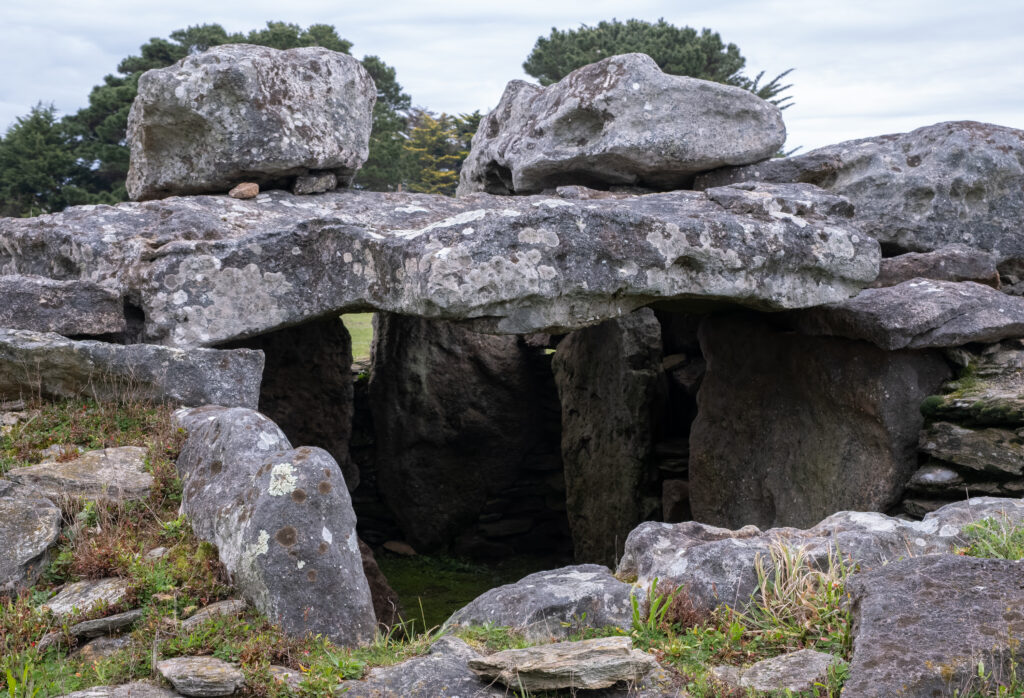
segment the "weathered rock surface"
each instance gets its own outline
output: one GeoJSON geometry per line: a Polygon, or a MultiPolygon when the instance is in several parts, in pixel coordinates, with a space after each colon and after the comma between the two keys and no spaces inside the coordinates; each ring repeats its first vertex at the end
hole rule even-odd
{"type": "Polygon", "coordinates": [[[412,547],[421,552],[439,549],[477,520],[488,498],[516,484],[540,426],[533,398],[535,387],[526,354],[532,351],[513,336],[482,335],[454,323],[392,315],[376,316],[374,362],[368,387],[376,437],[378,489],[412,547]]]}
{"type": "Polygon", "coordinates": [[[977,471],[1005,475],[1024,476],[1024,437],[1021,433],[998,428],[969,429],[947,422],[937,422],[928,426],[920,435],[920,450],[938,459],[956,464],[977,471]]]}
{"type": "Polygon", "coordinates": [[[463,641],[453,637],[443,637],[434,644],[427,655],[409,660],[395,666],[372,669],[365,680],[351,680],[342,682],[334,694],[346,698],[385,698],[391,696],[407,696],[411,698],[497,698],[506,696],[506,688],[486,684],[467,668],[467,661],[481,657],[463,641]]]}
{"type": "Polygon", "coordinates": [[[751,523],[762,527],[783,525],[810,526],[836,510],[885,510],[894,505],[911,474],[917,469],[917,441],[923,421],[918,409],[923,399],[936,391],[950,371],[939,353],[883,351],[867,343],[828,337],[812,337],[772,327],[762,318],[746,315],[723,315],[706,318],[700,329],[701,346],[708,366],[698,397],[699,410],[690,435],[690,502],[695,520],[732,527],[751,523]]]}
{"type": "Polygon", "coordinates": [[[908,482],[908,489],[929,492],[955,492],[959,493],[963,491],[962,487],[964,480],[956,470],[940,465],[931,464],[923,466],[917,470],[908,482]]]}
{"type": "Polygon", "coordinates": [[[794,157],[770,160],[746,167],[724,169],[698,177],[695,186],[699,189],[752,180],[778,182],[810,182],[850,199],[856,208],[855,221],[859,228],[879,241],[905,251],[928,251],[958,243],[992,253],[999,262],[1024,257],[1024,243],[1019,226],[1024,206],[1024,131],[985,123],[964,121],[939,123],[902,134],[885,135],[831,145],[794,157]]]}
{"type": "Polygon", "coordinates": [[[871,287],[884,287],[893,286],[917,278],[923,278],[955,282],[972,281],[999,289],[1001,284],[995,258],[991,253],[975,249],[964,244],[951,244],[926,253],[909,253],[882,259],[878,278],[872,283],[871,287]]]}
{"type": "Polygon", "coordinates": [[[986,285],[970,282],[959,282],[914,279],[890,287],[864,290],[852,299],[791,314],[797,328],[808,334],[821,334],[866,340],[886,350],[955,347],[970,343],[989,343],[1024,335],[1024,297],[1006,295],[986,285]]]}
{"type": "Polygon", "coordinates": [[[695,522],[672,524],[648,522],[636,527],[627,540],[624,554],[616,573],[620,577],[636,577],[639,586],[646,588],[657,578],[659,590],[683,586],[698,610],[710,610],[722,603],[732,606],[745,605],[756,588],[757,580],[754,564],[758,556],[770,562],[770,544],[777,542],[793,547],[803,547],[809,561],[819,566],[827,566],[829,557],[839,555],[858,564],[862,570],[870,570],[909,556],[948,553],[966,543],[960,534],[962,527],[987,517],[1004,518],[1011,524],[1024,523],[1024,499],[981,497],[950,504],[924,516],[923,521],[909,521],[873,512],[837,512],[810,529],[778,528],[763,531],[752,525],[733,531],[695,522]]]}
{"type": "Polygon", "coordinates": [[[8,481],[0,480],[0,540],[4,549],[0,559],[0,594],[17,592],[34,584],[41,574],[48,561],[48,552],[59,536],[61,525],[61,513],[59,508],[40,493],[16,486],[8,481]]]}
{"type": "Polygon", "coordinates": [[[66,694],[60,698],[176,698],[180,695],[172,691],[147,682],[133,682],[128,684],[113,686],[98,686],[87,689],[66,694]]]}
{"type": "Polygon", "coordinates": [[[779,108],[739,88],[691,78],[666,74],[645,54],[633,53],[610,57],[573,71],[559,82],[544,89],[517,79],[509,83],[496,108],[483,118],[460,176],[459,195],[480,191],[497,194],[530,193],[563,185],[637,185],[662,189],[679,189],[696,173],[719,167],[752,163],[772,156],[785,142],[785,130],[779,108]]]}
{"type": "Polygon", "coordinates": [[[74,636],[91,638],[122,631],[131,626],[144,616],[145,611],[141,608],[89,621],[85,621],[74,625],[68,629],[69,633],[74,636]]]}
{"type": "Polygon", "coordinates": [[[182,630],[189,632],[196,628],[203,623],[212,618],[223,616],[231,616],[236,615],[244,611],[248,605],[245,600],[237,599],[231,599],[223,601],[216,602],[198,610],[195,614],[182,621],[181,626],[182,630]]]}
{"type": "Polygon", "coordinates": [[[244,685],[244,677],[241,671],[235,666],[217,658],[206,656],[191,656],[167,659],[157,662],[156,668],[164,678],[171,682],[177,692],[186,696],[194,696],[203,698],[230,695],[234,693],[244,685]]]}
{"type": "Polygon", "coordinates": [[[660,406],[665,402],[667,389],[662,366],[661,326],[651,309],[641,309],[627,316],[572,333],[558,344],[552,366],[562,408],[562,457],[565,475],[567,512],[576,561],[614,564],[630,531],[648,516],[643,497],[645,485],[650,485],[651,456],[656,418],[660,406]]]}
{"type": "Polygon", "coordinates": [[[181,511],[189,516],[196,535],[217,545],[220,558],[234,579],[235,586],[255,607],[291,634],[321,633],[340,644],[353,645],[372,640],[376,626],[370,592],[362,567],[350,497],[338,465],[324,450],[307,447],[293,449],[282,431],[271,421],[255,411],[236,408],[207,407],[178,411],[175,417],[190,434],[176,464],[184,482],[181,511]]]}
{"type": "Polygon", "coordinates": [[[841,661],[838,657],[813,650],[805,649],[757,662],[743,672],[739,684],[741,688],[751,688],[757,691],[790,691],[796,693],[813,690],[816,684],[827,684],[827,674],[829,666],[841,661]]]}
{"type": "Polygon", "coordinates": [[[1020,340],[1006,340],[999,344],[986,347],[982,351],[966,353],[968,363],[965,376],[944,386],[947,394],[931,396],[921,404],[921,411],[931,419],[957,422],[964,425],[997,426],[1019,427],[1024,424],[1024,343],[1020,340]]]}
{"type": "Polygon", "coordinates": [[[129,113],[127,138],[132,151],[126,187],[132,200],[209,192],[225,192],[241,181],[270,185],[315,171],[329,171],[347,185],[367,157],[376,85],[356,58],[320,47],[307,47],[285,50],[231,43],[188,56],[170,67],[145,72],[138,81],[138,94],[129,113]]]}
{"type": "Polygon", "coordinates": [[[616,579],[608,568],[599,565],[587,564],[533,573],[514,583],[497,587],[486,592],[452,615],[445,625],[462,626],[491,624],[511,627],[522,633],[529,642],[541,642],[553,639],[565,639],[579,630],[581,622],[587,627],[613,626],[623,628],[631,628],[631,586],[616,579]]]}
{"type": "Polygon", "coordinates": [[[905,696],[953,695],[953,691],[970,685],[986,694],[977,676],[979,662],[984,662],[985,671],[1004,679],[1009,676],[1012,661],[1019,667],[1024,660],[1024,611],[1024,563],[1004,560],[978,559],[951,555],[907,559],[849,578],[846,588],[851,597],[854,637],[850,675],[842,694],[854,698],[905,696]]]}
{"type": "Polygon", "coordinates": [[[610,687],[620,682],[636,682],[658,666],[654,658],[645,652],[632,649],[632,640],[628,637],[610,637],[574,642],[563,642],[522,649],[505,650],[488,656],[469,660],[468,665],[473,672],[489,681],[498,681],[513,690],[544,691],[567,689],[598,689],[610,687]]]}
{"type": "MultiPolygon", "coordinates": [[[[76,658],[89,663],[94,663],[111,656],[131,645],[131,635],[120,635],[118,636],[104,636],[93,638],[80,647],[75,653],[76,658]]],[[[177,695],[168,690],[166,694],[177,695]]]]}
{"type": "Polygon", "coordinates": [[[115,401],[126,398],[167,402],[191,406],[210,403],[234,406],[255,407],[258,401],[260,379],[263,367],[263,354],[249,350],[181,349],[144,344],[122,345],[89,340],[75,341],[56,334],[0,328],[0,396],[37,395],[55,398],[89,396],[101,401],[115,401]]]}
{"type": "Polygon", "coordinates": [[[130,585],[128,581],[122,578],[110,577],[98,580],[87,580],[68,584],[54,597],[41,606],[41,610],[48,610],[58,617],[63,617],[71,615],[76,612],[87,612],[101,604],[112,606],[118,603],[127,596],[130,585]]]}
{"type": "Polygon", "coordinates": [[[142,447],[126,446],[88,451],[71,460],[45,462],[32,466],[12,469],[6,475],[10,480],[35,489],[55,501],[67,497],[83,500],[103,499],[120,502],[147,498],[154,481],[146,469],[147,449],[142,447]]]}
{"type": "Polygon", "coordinates": [[[82,280],[56,280],[45,277],[12,275],[0,277],[0,297],[5,301],[0,308],[0,327],[12,327],[39,332],[52,332],[64,335],[98,335],[122,332],[127,329],[122,299],[118,294],[96,283],[82,280]]]}
{"type": "Polygon", "coordinates": [[[414,194],[338,191],[307,198],[276,191],[245,202],[219,195],[100,207],[74,207],[57,214],[29,219],[0,219],[0,273],[90,280],[137,299],[144,315],[143,340],[180,346],[213,345],[340,313],[378,310],[435,318],[472,320],[478,330],[511,333],[574,329],[623,315],[654,301],[737,303],[761,309],[792,309],[843,300],[878,276],[878,244],[832,214],[841,200],[808,186],[761,185],[755,190],[741,190],[724,206],[703,193],[681,192],[593,200],[479,195],[462,199],[414,194]]]}

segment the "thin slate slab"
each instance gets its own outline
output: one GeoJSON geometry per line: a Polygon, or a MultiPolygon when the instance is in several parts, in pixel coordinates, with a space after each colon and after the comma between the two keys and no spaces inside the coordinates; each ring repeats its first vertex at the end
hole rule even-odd
{"type": "Polygon", "coordinates": [[[208,656],[172,657],[156,663],[156,670],[174,686],[175,690],[182,695],[200,698],[214,698],[233,694],[244,685],[244,677],[238,667],[219,659],[208,656]]]}
{"type": "Polygon", "coordinates": [[[76,279],[58,280],[42,276],[14,275],[0,275],[0,296],[4,301],[0,308],[0,327],[14,327],[41,332],[51,332],[64,335],[102,335],[124,332],[127,328],[123,300],[119,293],[92,281],[76,279]]]}
{"type": "Polygon", "coordinates": [[[67,631],[72,635],[80,637],[92,638],[122,631],[132,626],[146,614],[142,608],[129,611],[93,620],[81,622],[70,627],[67,631]]]}
{"type": "Polygon", "coordinates": [[[1024,476],[1024,433],[1019,429],[1015,431],[995,428],[970,429],[949,422],[937,422],[930,424],[920,435],[920,450],[940,460],[949,462],[976,471],[999,475],[1024,476]]]}
{"type": "Polygon", "coordinates": [[[34,584],[42,573],[48,561],[49,551],[59,536],[61,527],[61,513],[59,508],[40,492],[14,484],[10,481],[0,480],[0,539],[3,549],[0,555],[0,594],[15,593],[34,584]]]}
{"type": "Polygon", "coordinates": [[[128,580],[115,577],[110,577],[98,580],[86,580],[72,583],[65,586],[56,596],[40,606],[40,610],[48,610],[60,618],[78,612],[87,612],[101,604],[111,606],[121,601],[127,595],[130,585],[128,580]]]}
{"type": "Polygon", "coordinates": [[[84,452],[76,458],[66,461],[50,461],[27,467],[11,469],[7,474],[7,478],[24,485],[33,487],[56,501],[63,497],[85,500],[104,499],[114,501],[126,501],[144,499],[148,497],[154,481],[153,477],[146,469],[147,448],[126,446],[84,452]]]}

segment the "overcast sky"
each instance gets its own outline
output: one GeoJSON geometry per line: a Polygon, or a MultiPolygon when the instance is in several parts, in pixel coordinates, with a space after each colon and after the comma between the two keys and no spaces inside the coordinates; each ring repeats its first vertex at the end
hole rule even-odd
{"type": "Polygon", "coordinates": [[[508,80],[525,77],[521,65],[537,38],[554,28],[565,29],[613,18],[665,19],[673,24],[712,29],[742,50],[750,76],[764,69],[769,78],[790,67],[794,106],[783,112],[789,135],[786,147],[808,149],[852,138],[903,131],[944,120],[974,119],[1024,129],[1024,0],[701,0],[650,0],[569,2],[561,0],[521,0],[501,2],[442,0],[313,1],[309,0],[227,2],[183,0],[152,4],[135,0],[0,0],[0,130],[40,101],[54,104],[62,114],[86,105],[89,89],[147,40],[190,25],[217,22],[230,31],[247,31],[275,19],[299,24],[328,23],[353,44],[353,55],[375,54],[397,69],[398,79],[417,106],[454,113],[493,108],[508,80]]]}

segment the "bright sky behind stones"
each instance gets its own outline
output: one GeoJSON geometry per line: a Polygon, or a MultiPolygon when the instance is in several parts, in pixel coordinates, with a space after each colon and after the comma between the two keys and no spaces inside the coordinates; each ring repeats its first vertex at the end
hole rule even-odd
{"type": "Polygon", "coordinates": [[[353,55],[375,54],[397,69],[398,79],[417,106],[456,114],[495,106],[507,81],[528,78],[520,67],[539,35],[614,18],[668,22],[718,31],[725,42],[736,43],[747,60],[747,75],[764,70],[768,79],[790,67],[794,105],[783,113],[790,136],[785,147],[805,150],[848,139],[908,130],[939,121],[973,119],[1024,129],[1024,0],[700,0],[650,0],[569,2],[561,0],[518,0],[511,2],[440,0],[317,1],[311,0],[224,2],[192,0],[152,3],[129,0],[0,0],[0,57],[5,67],[0,83],[0,132],[38,102],[53,103],[62,114],[86,105],[89,89],[151,37],[166,37],[172,30],[202,23],[220,23],[229,31],[248,31],[274,19],[299,24],[330,23],[353,44],[353,55]]]}

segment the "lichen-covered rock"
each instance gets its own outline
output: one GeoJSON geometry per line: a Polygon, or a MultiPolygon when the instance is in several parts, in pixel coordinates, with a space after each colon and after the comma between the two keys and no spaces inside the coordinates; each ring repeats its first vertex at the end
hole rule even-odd
{"type": "Polygon", "coordinates": [[[938,352],[884,351],[865,342],[829,337],[811,337],[773,326],[762,317],[742,314],[709,316],[700,327],[701,347],[708,366],[698,397],[698,413],[690,432],[690,502],[695,520],[723,526],[810,526],[836,510],[886,510],[897,503],[907,480],[918,467],[917,449],[919,432],[924,423],[918,407],[950,376],[947,363],[938,352]]]}
{"type": "Polygon", "coordinates": [[[752,180],[776,182],[810,182],[850,199],[855,207],[855,222],[862,231],[899,250],[925,252],[958,243],[991,253],[1001,262],[1024,257],[1024,243],[1019,223],[1024,213],[1024,130],[969,121],[939,123],[902,134],[886,135],[838,143],[790,158],[768,160],[748,167],[727,168],[698,177],[695,186],[699,189],[752,180]]]}
{"type": "Polygon", "coordinates": [[[144,400],[192,406],[211,403],[233,406],[255,407],[258,402],[260,381],[263,368],[263,354],[253,350],[182,349],[144,344],[122,345],[90,340],[75,341],[56,334],[0,328],[0,396],[40,395],[52,398],[88,396],[101,401],[144,400]]]}
{"type": "Polygon", "coordinates": [[[1021,430],[1011,431],[996,428],[970,429],[946,422],[937,422],[928,426],[920,435],[920,450],[935,458],[977,471],[1000,475],[1024,476],[1024,435],[1021,430]]]}
{"type": "Polygon", "coordinates": [[[427,655],[415,658],[390,667],[372,668],[365,679],[343,681],[335,692],[336,696],[347,698],[385,698],[401,696],[411,698],[501,698],[507,695],[505,688],[488,684],[480,680],[467,666],[467,662],[481,656],[461,640],[453,637],[443,637],[434,644],[427,655]]]}
{"type": "Polygon", "coordinates": [[[452,615],[445,626],[466,626],[490,624],[514,628],[532,642],[541,642],[553,639],[566,639],[584,627],[614,626],[627,629],[631,627],[631,586],[616,579],[608,568],[599,565],[587,564],[533,573],[514,583],[497,587],[486,592],[452,615]]]}
{"type": "Polygon", "coordinates": [[[248,605],[244,600],[238,599],[230,599],[211,604],[200,609],[196,613],[184,620],[181,624],[182,631],[190,632],[208,620],[224,616],[232,616],[237,615],[244,611],[248,605]]]}
{"type": "Polygon", "coordinates": [[[538,691],[556,691],[566,689],[592,690],[611,687],[618,683],[637,682],[658,666],[654,656],[632,648],[632,640],[628,637],[609,637],[573,642],[562,642],[521,649],[504,650],[488,656],[469,660],[468,665],[473,672],[489,681],[498,681],[513,690],[538,691]]]}
{"type": "Polygon", "coordinates": [[[7,275],[0,277],[0,327],[12,327],[39,332],[52,332],[63,335],[104,335],[124,332],[127,328],[123,301],[119,294],[94,282],[82,280],[57,280],[42,276],[7,275]]]}
{"type": "Polygon", "coordinates": [[[179,694],[165,688],[146,682],[139,681],[117,686],[97,686],[63,695],[59,698],[178,698],[179,694]]]}
{"type": "Polygon", "coordinates": [[[329,171],[347,186],[368,155],[369,137],[376,90],[373,80],[356,58],[320,47],[305,47],[285,50],[231,43],[188,56],[170,67],[148,71],[139,78],[137,95],[129,113],[127,138],[132,152],[126,187],[132,200],[209,192],[226,192],[241,181],[274,185],[317,171],[329,171]]]}
{"type": "Polygon", "coordinates": [[[816,685],[827,684],[828,667],[842,661],[837,657],[810,649],[804,649],[757,662],[743,672],[739,684],[740,688],[749,688],[758,691],[784,691],[797,693],[813,690],[816,685]]]}
{"type": "Polygon", "coordinates": [[[651,455],[659,405],[665,401],[667,388],[661,366],[661,327],[652,310],[643,308],[627,316],[572,333],[558,344],[552,366],[562,408],[562,457],[565,473],[567,511],[576,561],[614,564],[627,534],[649,514],[644,505],[644,490],[651,467],[651,455]]]}
{"type": "Polygon", "coordinates": [[[999,272],[996,265],[996,258],[992,253],[979,250],[963,244],[951,244],[930,252],[918,253],[913,252],[882,259],[878,278],[870,285],[877,288],[892,286],[917,278],[923,278],[955,282],[964,281],[973,281],[999,289],[1001,285],[999,272]]]}
{"type": "Polygon", "coordinates": [[[841,199],[808,185],[759,185],[755,188],[707,194],[688,191],[592,200],[478,195],[468,198],[342,190],[307,198],[276,191],[243,202],[224,196],[195,197],[103,207],[74,207],[57,214],[29,219],[0,219],[0,237],[11,243],[0,247],[0,273],[38,274],[57,279],[89,279],[139,300],[144,341],[182,346],[212,346],[339,313],[377,310],[431,318],[472,321],[476,330],[512,334],[581,328],[658,301],[673,301],[678,305],[732,302],[764,310],[801,308],[846,299],[878,276],[879,244],[848,225],[841,199]]]}
{"type": "Polygon", "coordinates": [[[853,650],[849,676],[842,693],[853,698],[948,695],[965,686],[971,686],[981,695],[994,695],[978,676],[979,663],[983,663],[985,673],[1006,681],[1013,665],[1024,664],[1024,583],[1024,562],[982,559],[951,555],[908,559],[850,577],[846,585],[853,622],[853,650]]]}
{"type": "Polygon", "coordinates": [[[102,618],[78,623],[68,629],[68,633],[74,636],[91,638],[122,631],[137,622],[146,612],[142,609],[135,609],[102,618]]]}
{"type": "Polygon", "coordinates": [[[480,191],[497,194],[530,193],[562,185],[637,185],[663,189],[678,189],[696,173],[719,167],[757,162],[775,154],[785,141],[785,128],[778,108],[743,89],[707,81],[663,73],[649,55],[634,53],[614,56],[575,70],[553,86],[543,88],[518,80],[509,83],[497,107],[482,119],[460,177],[459,195],[480,191]]]}
{"type": "Polygon", "coordinates": [[[50,461],[31,466],[11,469],[7,474],[8,479],[36,489],[57,502],[63,497],[85,500],[104,499],[117,502],[144,499],[148,496],[154,481],[153,476],[146,470],[147,449],[143,447],[127,446],[88,451],[71,460],[61,461],[50,461]]]}
{"type": "Polygon", "coordinates": [[[1014,428],[1024,425],[1024,341],[1014,338],[976,351],[966,352],[963,356],[967,362],[967,374],[945,386],[946,394],[929,396],[921,405],[922,412],[931,419],[955,422],[970,426],[1006,426],[1014,428]]]}
{"type": "Polygon", "coordinates": [[[196,535],[217,545],[220,558],[244,597],[290,634],[320,633],[342,645],[358,645],[373,639],[376,625],[370,592],[362,567],[350,497],[338,464],[322,449],[304,447],[293,449],[284,434],[272,421],[251,409],[211,407],[177,411],[175,418],[189,433],[176,465],[183,480],[182,512],[188,515],[196,535]]]}
{"type": "Polygon", "coordinates": [[[156,667],[157,671],[174,686],[175,690],[182,695],[203,698],[212,698],[233,694],[245,684],[244,677],[239,668],[222,660],[208,656],[190,656],[167,659],[157,662],[156,667]]]}
{"type": "Polygon", "coordinates": [[[1011,525],[1024,525],[1024,499],[982,497],[950,504],[924,516],[923,521],[909,521],[874,512],[837,512],[809,529],[777,528],[762,531],[753,525],[731,530],[694,522],[675,524],[645,522],[633,530],[625,544],[625,551],[616,573],[620,577],[635,577],[640,588],[649,588],[657,577],[659,590],[682,588],[698,610],[709,611],[721,604],[743,607],[748,602],[757,585],[755,562],[759,556],[769,563],[772,543],[802,549],[808,561],[825,568],[840,555],[847,564],[853,562],[865,571],[910,556],[950,553],[967,542],[961,533],[963,527],[984,518],[1005,519],[1011,525]]]}
{"type": "Polygon", "coordinates": [[[15,593],[34,584],[43,571],[48,560],[48,552],[59,536],[61,525],[61,511],[55,504],[38,492],[14,485],[8,481],[0,480],[0,583],[0,594],[15,593]]]}
{"type": "Polygon", "coordinates": [[[989,286],[968,281],[958,282],[925,279],[918,278],[889,287],[867,289],[850,299],[792,314],[793,322],[802,332],[866,340],[886,350],[955,347],[971,343],[989,343],[1024,335],[1024,298],[1001,293],[989,286]]]}
{"type": "Polygon", "coordinates": [[[130,587],[129,580],[113,577],[97,580],[86,580],[69,584],[63,587],[59,593],[40,607],[44,611],[48,610],[58,617],[64,617],[79,612],[85,613],[100,605],[113,606],[126,597],[130,587]]]}

